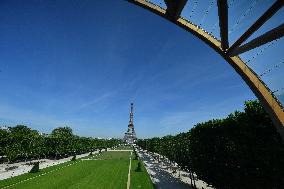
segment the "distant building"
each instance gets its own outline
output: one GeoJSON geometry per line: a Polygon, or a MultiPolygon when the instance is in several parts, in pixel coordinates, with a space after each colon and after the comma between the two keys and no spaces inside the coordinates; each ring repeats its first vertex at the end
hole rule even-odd
{"type": "Polygon", "coordinates": [[[10,131],[9,127],[5,126],[0,126],[0,128],[1,130],[10,131]]]}
{"type": "Polygon", "coordinates": [[[37,133],[41,136],[48,137],[49,135],[50,134],[39,132],[37,133]]]}
{"type": "Polygon", "coordinates": [[[134,129],[133,116],[133,103],[131,103],[130,116],[130,118],[127,131],[124,136],[124,141],[129,144],[132,144],[136,142],[137,138],[136,139],[136,134],[134,129]]]}

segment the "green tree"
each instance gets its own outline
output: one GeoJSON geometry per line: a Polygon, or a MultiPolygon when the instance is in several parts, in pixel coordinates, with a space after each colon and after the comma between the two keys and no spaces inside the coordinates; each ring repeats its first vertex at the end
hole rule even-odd
{"type": "Polygon", "coordinates": [[[5,148],[8,144],[8,141],[9,139],[8,140],[9,134],[10,133],[6,130],[4,130],[0,129],[0,156],[6,155],[5,154],[5,148]]]}
{"type": "Polygon", "coordinates": [[[284,171],[284,148],[283,143],[279,135],[273,126],[270,119],[258,101],[249,101],[245,103],[244,112],[236,112],[221,120],[214,120],[199,124],[191,130],[191,142],[190,155],[192,158],[192,165],[194,170],[201,179],[219,188],[280,188],[284,183],[283,177],[284,171]]]}
{"type": "Polygon", "coordinates": [[[70,138],[74,136],[73,133],[72,129],[70,127],[66,126],[67,127],[59,127],[53,130],[51,134],[52,137],[63,138],[70,138]]]}
{"type": "Polygon", "coordinates": [[[189,170],[192,177],[194,171],[200,179],[217,188],[258,188],[262,189],[273,188],[281,188],[284,184],[284,145],[271,120],[261,105],[258,101],[246,101],[243,112],[236,111],[224,119],[214,119],[203,123],[199,123],[187,133],[181,133],[175,136],[167,136],[160,138],[156,137],[151,139],[138,140],[137,145],[151,152],[156,152],[179,164],[181,168],[189,170]]]}

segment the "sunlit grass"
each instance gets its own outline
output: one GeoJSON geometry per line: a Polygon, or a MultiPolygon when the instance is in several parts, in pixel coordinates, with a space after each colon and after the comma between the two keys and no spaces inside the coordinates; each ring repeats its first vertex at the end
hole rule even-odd
{"type": "Polygon", "coordinates": [[[136,169],[138,165],[139,160],[132,160],[131,177],[131,183],[130,188],[133,189],[154,189],[154,186],[143,164],[144,163],[141,163],[142,167],[142,171],[141,172],[137,172],[136,169]]]}
{"type": "Polygon", "coordinates": [[[115,150],[133,150],[133,147],[130,145],[123,145],[116,147],[115,150]]]}
{"type": "MultiPolygon", "coordinates": [[[[126,188],[128,176],[129,160],[131,152],[122,152],[120,151],[116,152],[103,152],[86,157],[92,160],[78,160],[74,162],[69,161],[65,163],[40,170],[38,173],[29,173],[8,179],[0,181],[0,188],[11,185],[14,185],[8,188],[25,189],[38,188],[42,189],[61,188],[59,189],[70,188],[116,188],[114,189],[126,188]],[[26,181],[24,180],[31,178],[33,178],[26,181]]],[[[131,188],[151,188],[152,183],[144,167],[143,166],[143,171],[139,172],[131,171],[131,188]]],[[[137,160],[132,160],[132,169],[137,168],[137,160]]]]}

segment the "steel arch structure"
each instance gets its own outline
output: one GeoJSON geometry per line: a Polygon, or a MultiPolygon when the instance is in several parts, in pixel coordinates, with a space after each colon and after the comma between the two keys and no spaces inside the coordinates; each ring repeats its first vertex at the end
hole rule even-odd
{"type": "Polygon", "coordinates": [[[200,27],[180,16],[183,9],[187,2],[187,0],[164,0],[167,7],[166,9],[163,8],[146,0],[126,0],[129,2],[146,9],[160,16],[193,34],[207,44],[223,57],[235,70],[242,78],[250,88],[262,104],[271,118],[282,139],[284,140],[284,108],[268,87],[254,71],[249,67],[245,63],[238,55],[284,36],[284,23],[277,27],[256,38],[245,44],[243,44],[246,40],[268,20],[284,5],[284,0],[277,0],[263,15],[250,26],[248,30],[239,37],[234,44],[230,46],[228,40],[228,9],[227,0],[217,0],[218,13],[220,30],[220,34],[221,40],[219,40],[215,37],[200,27]]]}

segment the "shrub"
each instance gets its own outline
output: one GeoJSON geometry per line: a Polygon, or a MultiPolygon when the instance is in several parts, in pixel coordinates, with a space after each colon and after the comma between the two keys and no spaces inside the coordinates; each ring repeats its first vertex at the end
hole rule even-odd
{"type": "Polygon", "coordinates": [[[34,173],[39,172],[39,162],[35,162],[31,170],[30,169],[30,173],[34,173]]]}
{"type": "Polygon", "coordinates": [[[138,156],[139,157],[136,151],[134,151],[134,160],[138,160],[138,156]]]}
{"type": "Polygon", "coordinates": [[[71,160],[72,161],[76,161],[76,155],[74,155],[71,160]]]}
{"type": "Polygon", "coordinates": [[[141,172],[142,170],[141,166],[141,162],[138,162],[137,169],[136,167],[136,172],[141,172]]]}

